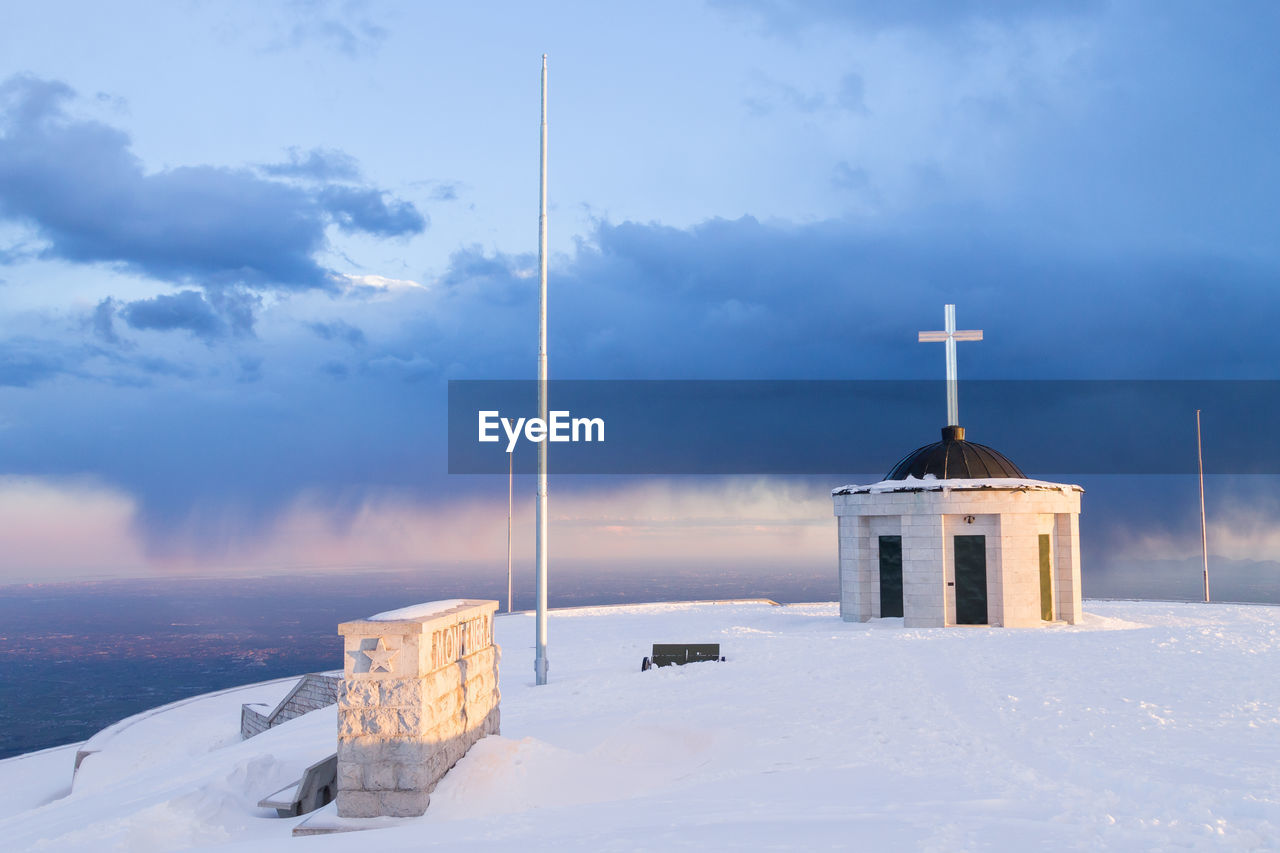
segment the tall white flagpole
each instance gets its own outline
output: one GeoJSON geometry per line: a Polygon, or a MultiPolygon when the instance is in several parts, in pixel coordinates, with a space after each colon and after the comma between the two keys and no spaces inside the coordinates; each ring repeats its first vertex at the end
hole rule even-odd
{"type": "MultiPolygon", "coordinates": [[[[512,613],[513,574],[512,569],[512,527],[513,505],[513,453],[508,453],[509,459],[508,500],[507,531],[507,612],[512,613]]],[[[512,419],[507,419],[509,423],[512,419]]]]}
{"type": "Polygon", "coordinates": [[[1197,447],[1199,476],[1200,508],[1202,527],[1203,586],[1204,590],[1204,601],[1209,603],[1210,597],[1207,552],[1207,533],[1205,509],[1201,436],[1200,409],[1196,409],[1197,447]]]}
{"type": "MultiPolygon", "coordinates": [[[[538,369],[538,417],[546,424],[548,413],[547,386],[547,217],[547,55],[543,53],[541,80],[539,262],[540,287],[538,369]]],[[[536,643],[535,665],[536,684],[542,685],[547,683],[548,515],[547,475],[548,441],[540,441],[538,445],[538,464],[536,518],[536,643]]]]}

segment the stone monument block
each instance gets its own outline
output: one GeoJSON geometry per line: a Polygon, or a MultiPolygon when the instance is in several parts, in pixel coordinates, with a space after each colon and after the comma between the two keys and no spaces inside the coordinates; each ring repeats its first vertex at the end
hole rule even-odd
{"type": "Polygon", "coordinates": [[[338,813],[340,817],[417,816],[425,812],[434,785],[482,736],[499,733],[499,647],[493,643],[492,621],[499,602],[481,600],[450,600],[418,605],[339,625],[339,634],[344,638],[344,677],[338,693],[338,813]]]}

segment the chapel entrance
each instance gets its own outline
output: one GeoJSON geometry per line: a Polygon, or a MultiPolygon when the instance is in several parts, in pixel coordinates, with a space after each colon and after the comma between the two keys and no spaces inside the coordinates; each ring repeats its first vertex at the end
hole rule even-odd
{"type": "Polygon", "coordinates": [[[988,624],[986,562],[985,535],[956,535],[954,539],[954,549],[956,624],[966,624],[977,625],[988,624]]]}
{"type": "Polygon", "coordinates": [[[904,615],[903,601],[902,554],[902,537],[898,535],[881,535],[878,542],[879,550],[880,617],[900,617],[904,615]]]}

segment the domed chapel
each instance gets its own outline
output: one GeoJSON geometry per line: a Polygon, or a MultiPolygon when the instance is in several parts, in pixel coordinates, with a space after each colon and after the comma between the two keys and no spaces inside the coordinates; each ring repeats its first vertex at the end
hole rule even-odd
{"type": "Polygon", "coordinates": [[[1081,620],[1079,517],[1082,487],[1029,479],[1017,465],[995,449],[966,440],[964,428],[958,425],[956,341],[982,340],[981,330],[956,331],[954,305],[945,306],[945,330],[919,333],[919,340],[946,343],[948,420],[940,441],[916,449],[899,461],[880,482],[863,486],[852,485],[832,490],[839,540],[840,614],[845,621],[867,621],[873,618],[903,617],[905,627],[938,627],[958,625],[1033,627],[1058,621],[1074,624],[1081,620]]]}

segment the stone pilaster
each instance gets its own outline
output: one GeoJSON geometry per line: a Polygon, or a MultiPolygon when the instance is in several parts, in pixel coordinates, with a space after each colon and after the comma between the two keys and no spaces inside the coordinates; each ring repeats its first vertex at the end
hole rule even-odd
{"type": "Polygon", "coordinates": [[[1060,513],[1055,516],[1056,548],[1055,589],[1058,606],[1058,618],[1071,624],[1078,624],[1083,619],[1079,530],[1079,517],[1077,513],[1060,513]]]}
{"type": "Polygon", "coordinates": [[[945,595],[943,515],[916,514],[904,516],[902,522],[904,625],[909,628],[943,627],[946,622],[945,595]]]}
{"type": "Polygon", "coordinates": [[[869,520],[865,517],[845,516],[837,518],[839,527],[840,599],[841,616],[846,621],[867,621],[874,615],[872,593],[878,593],[878,571],[873,573],[871,566],[872,561],[867,530],[869,520]]]}
{"type": "Polygon", "coordinates": [[[499,733],[498,647],[493,642],[492,623],[497,601],[441,601],[339,625],[344,641],[344,677],[338,693],[338,813],[340,817],[415,816],[425,812],[433,786],[482,736],[499,733]]]}

